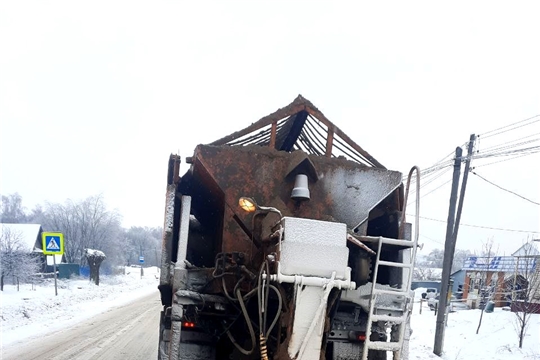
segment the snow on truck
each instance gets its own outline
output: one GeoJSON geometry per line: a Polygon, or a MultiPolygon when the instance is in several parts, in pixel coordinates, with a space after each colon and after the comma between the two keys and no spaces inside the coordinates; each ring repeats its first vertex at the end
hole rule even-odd
{"type": "Polygon", "coordinates": [[[418,216],[419,180],[418,168],[413,166],[404,183],[401,172],[388,170],[331,122],[305,98],[298,96],[293,102],[243,129],[210,144],[197,146],[193,155],[185,160],[191,166],[183,176],[179,176],[180,156],[169,156],[160,282],[159,288],[162,306],[159,335],[159,360],[218,360],[222,359],[337,360],[395,359],[407,359],[413,294],[410,289],[417,244],[418,218],[413,237],[412,224],[405,221],[405,210],[412,176],[416,172],[416,216],[418,216]]]}

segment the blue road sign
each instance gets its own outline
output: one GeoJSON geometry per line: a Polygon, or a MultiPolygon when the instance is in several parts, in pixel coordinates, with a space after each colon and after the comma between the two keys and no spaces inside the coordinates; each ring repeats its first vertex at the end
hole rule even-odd
{"type": "Polygon", "coordinates": [[[62,233],[44,232],[42,234],[42,242],[43,254],[48,255],[62,255],[64,252],[64,238],[62,233]]]}
{"type": "Polygon", "coordinates": [[[144,263],[144,256],[140,256],[139,258],[139,262],[142,263],[144,263]]]}

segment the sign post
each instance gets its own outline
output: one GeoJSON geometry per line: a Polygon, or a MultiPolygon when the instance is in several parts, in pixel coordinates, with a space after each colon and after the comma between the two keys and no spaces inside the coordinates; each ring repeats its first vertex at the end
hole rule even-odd
{"type": "Polygon", "coordinates": [[[59,295],[58,294],[57,289],[57,278],[56,259],[56,255],[64,255],[64,237],[62,233],[58,232],[42,232],[42,247],[44,255],[53,255],[53,264],[55,287],[55,296],[59,295]]]}
{"type": "Polygon", "coordinates": [[[144,257],[142,254],[140,257],[139,255],[139,259],[141,270],[141,280],[143,276],[143,269],[144,257]]]}

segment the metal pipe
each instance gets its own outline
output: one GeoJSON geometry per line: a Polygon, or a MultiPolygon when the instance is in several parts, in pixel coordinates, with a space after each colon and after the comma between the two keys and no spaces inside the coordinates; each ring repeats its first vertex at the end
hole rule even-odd
{"type": "Polygon", "coordinates": [[[181,200],[181,205],[180,224],[178,245],[177,258],[175,269],[185,269],[186,267],[185,261],[187,256],[187,251],[189,228],[189,219],[191,208],[191,197],[184,195],[181,200]]]}
{"type": "MultiPolygon", "coordinates": [[[[302,286],[308,286],[323,287],[332,282],[337,289],[356,290],[356,283],[353,281],[351,281],[351,268],[347,267],[346,270],[346,276],[345,280],[333,280],[333,281],[329,278],[317,277],[298,275],[285,275],[281,273],[280,268],[280,264],[278,261],[277,266],[277,273],[269,276],[271,281],[275,281],[279,283],[291,283],[296,284],[302,286]]],[[[263,279],[266,279],[267,275],[263,273],[263,279]]]]}

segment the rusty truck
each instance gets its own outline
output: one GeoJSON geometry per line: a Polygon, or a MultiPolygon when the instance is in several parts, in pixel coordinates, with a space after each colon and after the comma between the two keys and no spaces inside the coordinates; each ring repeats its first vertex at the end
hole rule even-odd
{"type": "Polygon", "coordinates": [[[415,165],[407,175],[387,169],[333,123],[307,99],[299,95],[292,103],[242,129],[209,144],[198,145],[192,156],[184,159],[190,168],[180,177],[181,158],[171,153],[168,166],[159,292],[161,305],[158,360],[219,360],[224,359],[339,360],[407,359],[411,314],[414,296],[410,289],[418,238],[418,209],[420,174],[415,165]],[[405,212],[411,184],[416,184],[416,217],[407,223],[405,212]]]}

